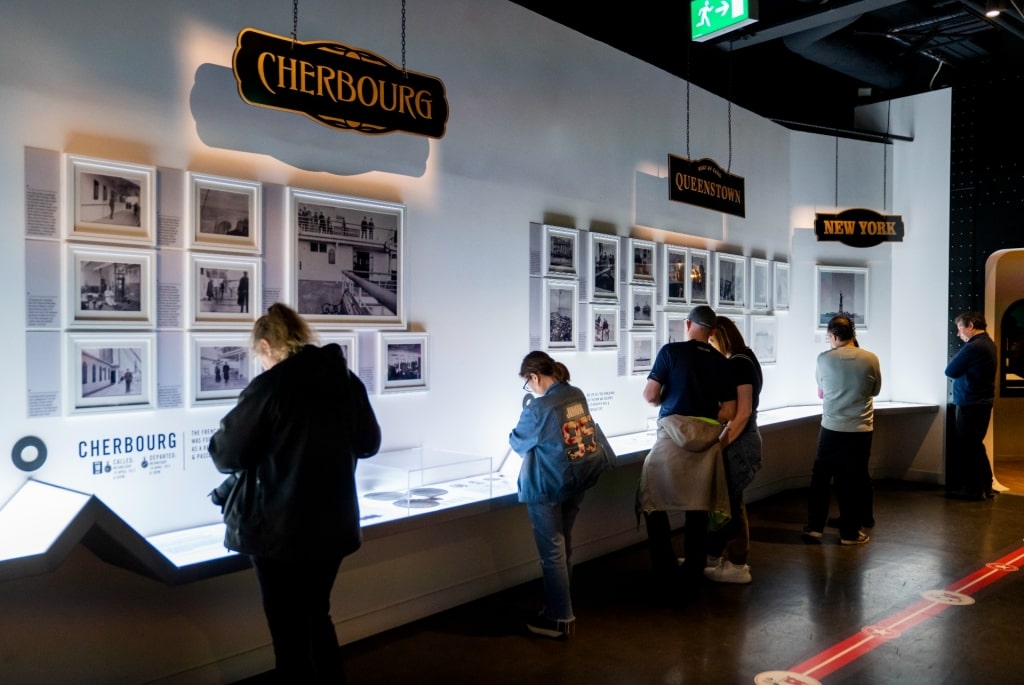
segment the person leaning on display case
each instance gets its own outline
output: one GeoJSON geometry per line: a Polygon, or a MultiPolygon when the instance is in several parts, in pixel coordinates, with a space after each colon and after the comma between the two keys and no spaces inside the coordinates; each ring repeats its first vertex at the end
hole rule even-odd
{"type": "Polygon", "coordinates": [[[511,447],[524,458],[518,479],[519,501],[526,504],[541,562],[545,603],[541,613],[527,622],[527,628],[532,634],[566,640],[573,632],[575,623],[570,594],[572,559],[571,537],[573,525],[586,490],[594,485],[603,471],[614,463],[615,456],[600,428],[593,420],[584,393],[569,383],[570,375],[566,366],[538,350],[525,355],[518,375],[525,381],[524,388],[537,397],[526,396],[519,421],[509,438],[511,447]]]}
{"type": "Polygon", "coordinates": [[[250,556],[258,578],[276,660],[276,676],[281,683],[335,683],[345,681],[336,634],[330,616],[330,594],[342,560],[361,546],[361,529],[355,482],[356,461],[377,454],[382,436],[363,383],[350,370],[339,345],[313,346],[313,332],[297,313],[278,302],[256,321],[252,334],[253,348],[265,370],[253,379],[241,393],[236,406],[221,420],[219,430],[212,436],[208,450],[217,469],[231,476],[210,495],[222,507],[226,526],[225,547],[250,556]]]}
{"type": "Polygon", "coordinates": [[[728,360],[737,389],[737,409],[721,439],[729,494],[731,518],[720,528],[710,531],[708,557],[717,560],[704,570],[704,575],[715,582],[748,584],[752,580],[748,560],[750,542],[749,525],[744,500],[744,492],[762,466],[762,439],[757,426],[757,413],[763,382],[761,365],[754,352],[749,348],[735,323],[728,317],[718,315],[715,329],[710,341],[728,360]]]}
{"type": "Polygon", "coordinates": [[[659,350],[642,395],[647,404],[659,407],[658,428],[655,441],[642,466],[637,506],[645,519],[653,571],[658,591],[689,595],[703,578],[708,559],[708,533],[712,511],[719,523],[728,516],[729,498],[720,443],[725,424],[736,416],[737,392],[728,360],[708,342],[718,321],[712,307],[699,304],[686,316],[683,342],[669,342],[659,350]],[[680,568],[671,540],[670,511],[684,511],[684,557],[680,568]]]}

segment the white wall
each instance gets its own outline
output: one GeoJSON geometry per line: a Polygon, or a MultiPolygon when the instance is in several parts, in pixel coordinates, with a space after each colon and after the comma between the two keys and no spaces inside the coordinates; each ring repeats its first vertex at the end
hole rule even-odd
{"type": "MultiPolygon", "coordinates": [[[[871,266],[872,320],[860,339],[883,358],[884,398],[942,403],[945,387],[915,384],[945,351],[944,316],[931,316],[945,286],[928,287],[926,307],[895,295],[894,281],[917,283],[946,268],[930,250],[944,249],[946,180],[934,151],[948,145],[947,98],[920,109],[907,102],[904,119],[922,128],[888,160],[895,209],[908,223],[908,242],[862,250],[816,243],[808,231],[815,211],[835,211],[835,139],[789,131],[734,106],[730,149],[727,102],[693,87],[687,112],[684,82],[503,0],[448,0],[408,9],[408,67],[443,79],[451,109],[446,137],[430,141],[401,134],[375,138],[329,130],[300,116],[254,109],[240,102],[228,67],[238,31],[249,26],[287,36],[291,30],[291,6],[244,2],[113,0],[85,3],[8,0],[0,11],[0,118],[4,132],[0,145],[0,269],[11,286],[0,290],[14,332],[0,341],[0,352],[16,369],[0,399],[0,446],[32,433],[49,442],[50,458],[35,478],[93,491],[144,534],[216,520],[204,496],[220,476],[201,460],[164,479],[104,482],[75,451],[78,440],[132,431],[181,433],[213,427],[226,408],[182,409],[80,417],[27,418],[25,314],[24,152],[26,146],[402,203],[406,206],[406,305],[410,327],[430,333],[430,392],[373,398],[388,450],[417,445],[495,457],[504,454],[522,394],[516,372],[528,345],[528,224],[542,222],[792,262],[792,310],[780,315],[779,362],[765,369],[764,408],[814,402],[813,357],[823,347],[809,304],[814,263],[871,266]],[[667,201],[667,154],[715,159],[747,180],[746,218],[731,217],[667,201]],[[909,322],[928,326],[929,339],[912,349],[909,322]]],[[[22,683],[51,682],[72,671],[76,682],[226,682],[269,667],[271,655],[250,571],[170,589],[101,564],[80,549],[67,564],[47,576],[0,583],[4,677],[22,683]]],[[[520,506],[384,537],[371,532],[365,549],[344,564],[334,601],[340,636],[348,641],[537,575],[535,553],[520,506]]],[[[400,61],[398,6],[367,0],[306,0],[300,4],[299,38],[337,40],[400,61]]],[[[597,417],[609,435],[642,430],[653,411],[640,400],[643,377],[619,377],[614,353],[563,354],[583,390],[613,394],[597,417]]],[[[631,513],[635,465],[607,477],[585,503],[578,534],[581,560],[641,539],[631,513]]],[[[882,158],[878,146],[840,140],[839,207],[880,207],[882,158]]],[[[0,502],[8,499],[27,475],[0,460],[0,502]]],[[[907,471],[934,478],[941,447],[929,446],[907,471]]],[[[811,454],[779,453],[808,473],[811,454]]]]}

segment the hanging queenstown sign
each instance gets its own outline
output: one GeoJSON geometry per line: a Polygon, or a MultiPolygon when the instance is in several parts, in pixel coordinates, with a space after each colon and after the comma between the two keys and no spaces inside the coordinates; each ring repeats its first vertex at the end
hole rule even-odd
{"type": "Polygon", "coordinates": [[[443,82],[438,78],[401,69],[371,52],[328,41],[300,41],[248,28],[239,33],[233,59],[233,70],[242,99],[252,105],[303,114],[326,126],[369,134],[403,132],[435,138],[443,138],[448,115],[448,106],[443,82]]]}
{"type": "Polygon", "coordinates": [[[695,161],[669,154],[669,199],[675,201],[689,204],[745,218],[745,178],[728,173],[712,160],[704,158],[695,161]]]}
{"type": "Polygon", "coordinates": [[[842,211],[837,214],[815,214],[814,228],[818,241],[838,241],[850,246],[861,248],[872,247],[886,241],[902,242],[904,235],[904,225],[901,215],[887,216],[865,208],[855,208],[842,211]]]}

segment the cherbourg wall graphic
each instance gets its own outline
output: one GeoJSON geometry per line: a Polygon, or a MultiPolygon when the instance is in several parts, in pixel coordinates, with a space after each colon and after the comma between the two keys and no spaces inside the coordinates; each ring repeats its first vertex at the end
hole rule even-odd
{"type": "Polygon", "coordinates": [[[368,134],[403,132],[435,138],[444,137],[449,110],[443,82],[435,77],[398,68],[386,60],[368,51],[331,41],[300,41],[246,27],[239,33],[233,59],[233,70],[241,98],[251,105],[303,114],[326,126],[368,134]]]}

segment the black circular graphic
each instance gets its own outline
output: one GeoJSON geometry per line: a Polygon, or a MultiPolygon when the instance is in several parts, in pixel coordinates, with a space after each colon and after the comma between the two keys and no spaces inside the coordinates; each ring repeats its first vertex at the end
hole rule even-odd
{"type": "Polygon", "coordinates": [[[25,436],[17,441],[12,449],[11,457],[15,467],[23,471],[29,472],[37,470],[45,463],[47,456],[47,449],[44,442],[40,438],[33,436],[25,436]],[[26,459],[24,455],[27,448],[35,448],[35,454],[34,458],[26,459]]]}

